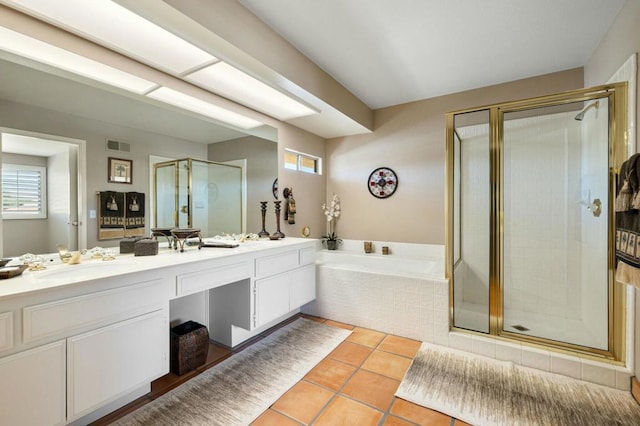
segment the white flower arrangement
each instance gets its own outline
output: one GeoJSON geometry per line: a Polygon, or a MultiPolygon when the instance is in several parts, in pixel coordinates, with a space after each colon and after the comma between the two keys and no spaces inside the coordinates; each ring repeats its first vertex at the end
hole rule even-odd
{"type": "Polygon", "coordinates": [[[341,213],[340,200],[337,194],[334,193],[332,197],[331,202],[329,206],[325,203],[322,204],[322,209],[326,217],[329,224],[329,233],[325,236],[323,236],[323,242],[338,244],[342,242],[342,240],[338,238],[335,232],[335,223],[338,217],[339,218],[341,213]]]}
{"type": "Polygon", "coordinates": [[[340,200],[337,194],[334,193],[329,207],[328,207],[326,203],[322,203],[322,210],[324,211],[324,215],[327,217],[327,221],[330,222],[334,219],[337,219],[340,215],[341,211],[340,204],[340,200]]]}

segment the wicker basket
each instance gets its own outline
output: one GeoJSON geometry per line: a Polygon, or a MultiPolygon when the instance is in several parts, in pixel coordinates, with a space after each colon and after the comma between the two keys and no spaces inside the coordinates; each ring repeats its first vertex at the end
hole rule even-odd
{"type": "Polygon", "coordinates": [[[171,329],[171,371],[178,375],[182,375],[191,371],[203,365],[206,361],[209,345],[209,335],[206,327],[193,321],[188,321],[171,329]]]}

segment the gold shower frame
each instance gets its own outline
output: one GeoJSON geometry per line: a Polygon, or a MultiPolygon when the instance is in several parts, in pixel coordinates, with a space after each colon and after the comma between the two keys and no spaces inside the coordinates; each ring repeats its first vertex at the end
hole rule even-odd
{"type": "Polygon", "coordinates": [[[450,330],[508,340],[515,340],[526,345],[541,346],[554,351],[577,353],[619,364],[624,364],[626,351],[625,331],[626,309],[626,285],[615,281],[615,220],[614,205],[619,167],[628,158],[627,129],[627,82],[605,85],[520,100],[494,104],[454,111],[445,114],[446,123],[445,240],[445,273],[449,281],[450,317],[450,330]],[[609,222],[608,231],[608,350],[603,350],[537,337],[524,335],[503,330],[503,248],[503,208],[502,155],[504,114],[537,108],[563,105],[575,102],[596,100],[607,97],[609,104],[609,193],[607,209],[609,222]],[[490,227],[489,308],[489,334],[455,327],[454,322],[454,183],[454,119],[456,115],[477,111],[489,111],[490,145],[490,227]]]}
{"type": "MultiPolygon", "coordinates": [[[[242,170],[242,167],[230,164],[206,160],[190,158],[182,158],[180,159],[172,160],[156,163],[152,166],[154,170],[153,177],[154,192],[153,207],[154,226],[157,227],[158,220],[157,213],[157,197],[154,195],[157,194],[157,169],[162,167],[175,166],[174,175],[174,201],[176,208],[173,213],[173,221],[175,227],[179,227],[178,219],[179,213],[178,214],[179,198],[179,188],[180,184],[178,163],[186,161],[188,170],[186,186],[187,204],[188,213],[187,220],[187,228],[193,228],[193,220],[191,212],[193,212],[193,195],[192,191],[193,185],[193,177],[191,172],[193,169],[193,161],[206,164],[217,165],[234,168],[242,170]]],[[[242,204],[240,208],[241,215],[244,215],[244,209],[242,204]]]]}

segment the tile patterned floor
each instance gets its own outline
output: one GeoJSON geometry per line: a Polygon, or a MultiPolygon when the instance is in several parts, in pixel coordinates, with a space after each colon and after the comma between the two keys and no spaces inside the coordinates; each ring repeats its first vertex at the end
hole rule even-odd
{"type": "Polygon", "coordinates": [[[467,424],[436,411],[430,410],[395,397],[395,393],[421,343],[417,341],[333,321],[304,315],[304,317],[332,326],[353,330],[351,335],[255,421],[252,426],[301,425],[386,425],[417,425],[450,426],[467,424]]]}
{"type": "MultiPolygon", "coordinates": [[[[332,326],[352,330],[351,335],[258,418],[253,422],[252,426],[350,425],[364,426],[369,425],[402,426],[410,425],[458,426],[466,423],[395,397],[394,394],[419,347],[421,342],[325,319],[304,315],[302,316],[332,326]]],[[[152,383],[152,392],[93,424],[106,425],[149,402],[216,364],[251,345],[272,332],[273,328],[232,351],[212,344],[206,365],[196,371],[184,376],[168,375],[152,383]]]]}

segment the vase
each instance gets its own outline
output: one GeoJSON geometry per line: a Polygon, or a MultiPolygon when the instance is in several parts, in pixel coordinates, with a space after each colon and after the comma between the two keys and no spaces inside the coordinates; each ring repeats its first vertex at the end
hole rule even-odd
{"type": "Polygon", "coordinates": [[[338,244],[338,242],[336,241],[328,240],[327,242],[326,240],[328,250],[337,250],[338,244]]]}

